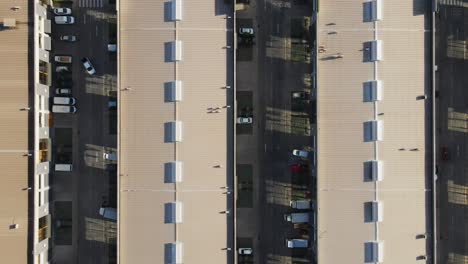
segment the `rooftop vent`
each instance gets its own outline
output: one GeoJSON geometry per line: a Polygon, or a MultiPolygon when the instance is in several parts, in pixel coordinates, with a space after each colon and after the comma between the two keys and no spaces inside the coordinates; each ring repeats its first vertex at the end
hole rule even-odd
{"type": "Polygon", "coordinates": [[[180,202],[171,202],[165,204],[165,223],[170,223],[174,224],[178,223],[182,223],[182,203],[180,202]]]}
{"type": "Polygon", "coordinates": [[[383,138],[383,121],[379,120],[374,120],[370,121],[364,122],[364,142],[381,141],[383,138]]]}
{"type": "Polygon", "coordinates": [[[176,243],[171,243],[165,244],[165,264],[182,264],[183,262],[183,244],[180,242],[174,242],[176,243]]]}
{"type": "Polygon", "coordinates": [[[381,101],[383,97],[382,86],[382,85],[381,81],[375,80],[371,81],[368,81],[363,83],[363,98],[364,102],[370,102],[381,101]]]}
{"type": "Polygon", "coordinates": [[[379,222],[383,221],[383,206],[382,202],[376,201],[371,201],[373,202],[368,202],[364,204],[365,208],[365,222],[379,222]]]}
{"type": "Polygon", "coordinates": [[[175,161],[171,162],[165,163],[165,183],[177,183],[182,181],[182,162],[178,161],[175,161]]]}
{"type": "Polygon", "coordinates": [[[171,122],[165,123],[165,142],[178,142],[182,141],[182,122],[180,121],[175,121],[171,122]]]}
{"type": "Polygon", "coordinates": [[[173,81],[166,84],[168,84],[166,87],[166,97],[165,95],[166,101],[173,102],[182,101],[182,81],[175,80],[177,81],[173,81]]]}
{"type": "Polygon", "coordinates": [[[381,241],[371,241],[365,243],[365,263],[376,263],[383,262],[384,253],[383,242],[381,241]]]}
{"type": "Polygon", "coordinates": [[[171,5],[171,19],[174,21],[182,20],[182,0],[172,0],[171,5]]]}
{"type": "Polygon", "coordinates": [[[374,160],[364,161],[364,177],[365,181],[382,181],[383,179],[383,163],[382,161],[374,160]]]}

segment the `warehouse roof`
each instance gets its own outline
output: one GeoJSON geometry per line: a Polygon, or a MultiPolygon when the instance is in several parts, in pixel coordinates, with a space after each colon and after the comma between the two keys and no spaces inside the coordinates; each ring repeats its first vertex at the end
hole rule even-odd
{"type": "Polygon", "coordinates": [[[232,50],[226,48],[228,44],[227,32],[231,32],[230,20],[226,18],[232,10],[221,0],[213,1],[174,1],[170,2],[145,0],[135,3],[129,0],[120,0],[119,11],[119,136],[119,243],[118,247],[120,263],[226,263],[230,256],[226,248],[232,246],[232,213],[229,213],[231,201],[225,186],[230,186],[232,163],[230,140],[227,136],[228,122],[231,109],[226,106],[228,90],[222,88],[232,83],[232,74],[227,70],[232,61],[232,50]]]}
{"type": "Polygon", "coordinates": [[[427,239],[416,239],[417,234],[424,234],[430,231],[427,220],[430,216],[426,178],[430,171],[426,157],[428,150],[428,117],[425,112],[426,102],[419,99],[430,91],[430,80],[427,66],[430,34],[426,20],[426,0],[411,1],[397,0],[382,7],[382,1],[363,2],[331,0],[321,2],[318,17],[317,105],[318,109],[318,225],[317,232],[318,246],[317,251],[319,263],[361,263],[372,262],[401,263],[412,262],[418,257],[426,254],[427,239]]]}
{"type": "Polygon", "coordinates": [[[0,56],[4,62],[1,67],[0,74],[0,89],[2,93],[0,100],[0,165],[2,169],[2,184],[0,184],[0,247],[2,251],[2,263],[27,263],[28,249],[28,190],[28,164],[29,158],[23,154],[28,152],[28,132],[30,128],[28,118],[29,111],[19,111],[29,106],[29,92],[28,71],[32,65],[28,65],[28,41],[31,33],[28,26],[28,0],[18,0],[13,3],[20,9],[12,9],[13,5],[11,1],[0,1],[0,46],[0,56]]]}

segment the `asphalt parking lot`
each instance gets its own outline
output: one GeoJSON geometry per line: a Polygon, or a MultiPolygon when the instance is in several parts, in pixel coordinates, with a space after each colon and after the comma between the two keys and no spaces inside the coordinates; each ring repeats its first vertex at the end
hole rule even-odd
{"type": "MultiPolygon", "coordinates": [[[[315,121],[313,109],[315,102],[311,95],[310,76],[311,71],[310,57],[305,54],[311,40],[308,27],[313,6],[307,1],[275,1],[251,0],[246,9],[237,12],[237,27],[252,27],[255,33],[255,40],[251,46],[238,44],[237,57],[237,114],[248,104],[246,94],[251,92],[253,122],[251,133],[245,133],[245,129],[237,130],[237,165],[252,167],[252,181],[248,181],[243,169],[237,171],[237,182],[246,183],[242,191],[238,187],[237,216],[237,247],[252,246],[254,263],[309,263],[311,259],[312,249],[287,249],[286,239],[291,238],[310,239],[312,218],[308,224],[293,224],[285,221],[284,214],[296,212],[290,205],[291,200],[311,199],[314,181],[313,159],[304,159],[292,156],[292,149],[312,150],[315,121]],[[253,201],[252,206],[245,206],[245,195],[252,195],[253,201]],[[291,31],[297,21],[303,26],[296,32],[291,31]],[[301,92],[301,98],[293,96],[293,92],[301,92]],[[251,188],[252,193],[247,192],[246,188],[251,188]],[[252,49],[252,57],[247,56],[252,49]]],[[[238,263],[249,263],[245,256],[239,255],[238,263]]]]}
{"type": "MultiPolygon", "coordinates": [[[[117,83],[116,69],[117,70],[116,53],[108,51],[108,44],[116,43],[116,17],[115,6],[104,0],[74,0],[60,5],[71,8],[76,22],[72,25],[54,25],[54,14],[50,13],[52,24],[52,48],[51,55],[70,55],[73,60],[71,64],[53,63],[52,71],[53,87],[50,92],[55,94],[55,88],[63,88],[56,85],[70,85],[69,80],[72,81],[72,95],[76,100],[76,114],[61,114],[57,113],[52,115],[53,124],[52,141],[56,145],[55,134],[63,134],[64,128],[70,131],[68,138],[70,148],[68,152],[73,165],[73,172],[56,172],[52,177],[51,200],[53,205],[60,207],[59,213],[51,218],[55,224],[52,232],[53,242],[51,263],[116,263],[116,223],[99,215],[99,207],[116,207],[116,180],[115,161],[104,159],[104,153],[115,153],[117,141],[116,134],[116,124],[117,120],[115,102],[117,83]],[[80,60],[84,57],[88,57],[97,72],[93,75],[87,74],[80,60]],[[59,40],[61,35],[75,35],[78,40],[72,43],[59,40]],[[69,66],[69,73],[59,74],[55,72],[56,66],[69,66]],[[58,78],[66,79],[65,83],[56,82],[58,78]]],[[[63,162],[64,150],[53,154],[56,161],[63,162]]]]}
{"type": "Polygon", "coordinates": [[[437,130],[438,138],[437,147],[438,183],[437,187],[438,209],[438,229],[439,233],[437,238],[439,247],[438,263],[468,263],[468,173],[466,165],[468,161],[468,93],[467,89],[468,79],[468,55],[467,50],[468,8],[454,5],[454,2],[442,1],[437,16],[436,24],[437,76],[436,89],[437,97],[437,130]]]}

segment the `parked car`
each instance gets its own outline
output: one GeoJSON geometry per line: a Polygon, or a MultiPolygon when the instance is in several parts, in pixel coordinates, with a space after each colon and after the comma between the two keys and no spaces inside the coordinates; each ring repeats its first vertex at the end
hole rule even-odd
{"type": "Polygon", "coordinates": [[[309,156],[309,152],[307,151],[295,149],[292,151],[292,155],[298,157],[304,158],[308,158],[309,156]]]}
{"type": "Polygon", "coordinates": [[[300,99],[307,100],[309,99],[309,95],[308,93],[304,91],[299,91],[301,92],[294,92],[292,93],[292,97],[295,99],[300,99]]]}
{"type": "Polygon", "coordinates": [[[75,20],[76,19],[72,16],[55,16],[55,18],[54,19],[56,24],[74,24],[75,20]]]}
{"type": "Polygon", "coordinates": [[[291,173],[292,172],[301,173],[305,172],[308,166],[303,164],[294,164],[290,166],[291,173]]]}
{"type": "Polygon", "coordinates": [[[111,220],[117,221],[117,210],[116,208],[106,207],[101,207],[99,211],[99,214],[105,218],[111,220]]]}
{"type": "Polygon", "coordinates": [[[308,246],[308,240],[304,239],[286,239],[286,246],[289,248],[307,248],[308,246]]]}
{"type": "Polygon", "coordinates": [[[238,117],[237,120],[237,124],[251,124],[253,120],[252,117],[238,117]]]}
{"type": "Polygon", "coordinates": [[[108,51],[111,52],[116,52],[117,50],[117,44],[108,44],[107,48],[108,46],[108,51]]]}
{"type": "Polygon", "coordinates": [[[290,203],[291,208],[298,209],[310,209],[311,207],[311,200],[309,199],[304,199],[302,200],[291,200],[290,203]]]}
{"type": "Polygon", "coordinates": [[[116,153],[103,153],[103,157],[105,160],[116,161],[117,161],[117,157],[116,153]]]}
{"type": "Polygon", "coordinates": [[[88,74],[93,75],[97,72],[95,70],[89,59],[85,57],[84,59],[83,57],[81,61],[84,67],[88,74]]]}
{"type": "Polygon", "coordinates": [[[67,66],[57,66],[55,69],[57,73],[64,72],[69,72],[69,67],[67,66]]]}
{"type": "Polygon", "coordinates": [[[56,105],[75,105],[76,101],[76,99],[72,97],[53,97],[53,104],[56,105]]]}
{"type": "Polygon", "coordinates": [[[64,15],[70,15],[72,12],[73,11],[69,8],[54,8],[53,11],[54,14],[57,15],[63,16],[64,15]]]}
{"type": "Polygon", "coordinates": [[[54,58],[55,62],[64,63],[72,63],[72,57],[67,55],[56,55],[58,56],[54,56],[54,58]]]}
{"type": "Polygon", "coordinates": [[[56,88],[55,90],[55,94],[60,95],[70,95],[72,94],[72,90],[68,88],[56,88]]]}
{"type": "Polygon", "coordinates": [[[52,112],[55,113],[76,113],[76,111],[77,111],[75,106],[59,105],[53,105],[52,108],[52,112]]]}
{"type": "Polygon", "coordinates": [[[74,35],[61,35],[60,38],[60,40],[68,42],[73,42],[77,41],[77,37],[74,35]]]}
{"type": "Polygon", "coordinates": [[[238,251],[239,254],[242,255],[252,255],[253,251],[252,248],[239,248],[238,251]]]}
{"type": "Polygon", "coordinates": [[[253,35],[254,33],[254,32],[253,28],[247,27],[240,27],[239,30],[239,34],[244,34],[253,35]]]}

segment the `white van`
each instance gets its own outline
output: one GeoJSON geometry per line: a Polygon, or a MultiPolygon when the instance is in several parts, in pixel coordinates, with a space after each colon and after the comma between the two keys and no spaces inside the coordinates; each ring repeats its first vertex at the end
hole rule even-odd
{"type": "Polygon", "coordinates": [[[72,171],[72,164],[55,164],[55,171],[72,171]]]}
{"type": "Polygon", "coordinates": [[[308,246],[308,240],[304,239],[286,239],[286,246],[289,248],[307,248],[308,246]]]}
{"type": "Polygon", "coordinates": [[[116,208],[106,207],[101,207],[99,211],[99,214],[105,218],[108,219],[112,220],[117,221],[117,210],[116,208]]]}
{"type": "Polygon", "coordinates": [[[309,213],[292,213],[290,214],[285,214],[284,216],[284,220],[288,222],[295,223],[308,223],[309,221],[309,213]]]}
{"type": "Polygon", "coordinates": [[[117,154],[115,153],[103,153],[103,158],[106,160],[113,161],[117,161],[117,154]]]}
{"type": "Polygon", "coordinates": [[[76,108],[75,106],[57,105],[53,105],[52,108],[52,112],[55,113],[76,113],[76,108]]]}
{"type": "Polygon", "coordinates": [[[306,200],[294,200],[290,201],[290,205],[292,208],[299,209],[310,209],[311,207],[311,201],[308,199],[304,199],[306,200]]]}
{"type": "Polygon", "coordinates": [[[75,105],[76,101],[75,98],[71,97],[53,97],[53,104],[58,105],[75,105]]]}

